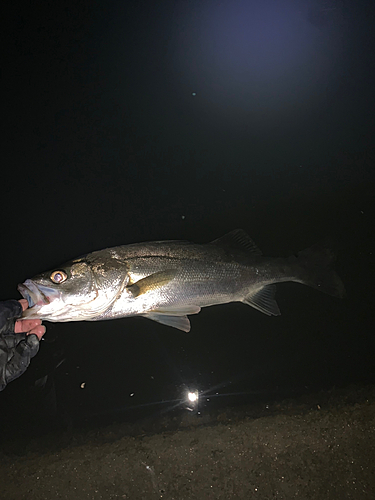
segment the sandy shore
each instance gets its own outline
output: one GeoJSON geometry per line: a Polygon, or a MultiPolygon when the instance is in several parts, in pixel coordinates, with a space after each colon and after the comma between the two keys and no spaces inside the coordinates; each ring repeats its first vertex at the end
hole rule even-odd
{"type": "Polygon", "coordinates": [[[8,440],[3,446],[0,467],[1,498],[9,500],[98,499],[152,499],[161,498],[173,500],[198,499],[320,499],[375,499],[375,386],[326,392],[271,405],[233,409],[200,418],[195,415],[160,420],[157,424],[148,422],[132,425],[118,424],[94,430],[24,439],[23,447],[8,440]]]}

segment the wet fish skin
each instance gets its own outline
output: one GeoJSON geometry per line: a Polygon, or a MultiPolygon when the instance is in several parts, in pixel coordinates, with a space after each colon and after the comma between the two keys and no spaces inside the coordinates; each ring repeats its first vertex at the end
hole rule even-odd
{"type": "Polygon", "coordinates": [[[187,332],[191,329],[188,315],[198,313],[202,307],[237,301],[250,305],[268,315],[279,315],[280,311],[274,298],[276,282],[296,281],[313,287],[334,296],[340,297],[344,296],[344,287],[338,275],[329,267],[334,257],[328,249],[316,247],[300,252],[297,257],[283,258],[264,257],[259,249],[243,230],[238,229],[208,244],[196,244],[183,241],[160,241],[126,245],[96,251],[67,263],[57,269],[40,274],[18,286],[21,295],[29,300],[31,307],[24,312],[24,317],[37,318],[53,322],[82,321],[93,321],[140,315],[187,332]]]}

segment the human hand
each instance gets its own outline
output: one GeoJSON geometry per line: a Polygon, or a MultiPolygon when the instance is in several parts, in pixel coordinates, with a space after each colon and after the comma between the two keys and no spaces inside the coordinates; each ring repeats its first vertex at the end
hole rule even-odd
{"type": "MultiPolygon", "coordinates": [[[[45,327],[42,323],[40,319],[19,319],[15,321],[14,332],[17,333],[25,333],[28,335],[35,334],[40,341],[46,331],[45,327]]],[[[18,301],[22,307],[22,311],[25,311],[28,307],[28,301],[25,299],[21,299],[18,301]]]]}
{"type": "Polygon", "coordinates": [[[33,320],[26,320],[18,319],[21,315],[23,310],[27,309],[29,303],[24,298],[18,301],[12,300],[0,302],[0,391],[4,389],[7,384],[24,373],[29,365],[31,360],[37,353],[39,349],[39,342],[45,332],[45,328],[39,319],[33,320]]]}

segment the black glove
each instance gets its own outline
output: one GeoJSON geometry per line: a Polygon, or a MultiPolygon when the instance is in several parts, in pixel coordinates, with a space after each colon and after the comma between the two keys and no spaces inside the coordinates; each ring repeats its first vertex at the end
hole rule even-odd
{"type": "Polygon", "coordinates": [[[16,319],[22,317],[22,306],[17,300],[8,300],[10,301],[0,302],[0,391],[3,390],[8,383],[17,378],[25,372],[30,363],[30,359],[36,355],[39,349],[39,339],[35,334],[27,335],[24,333],[14,333],[14,327],[16,319]]]}

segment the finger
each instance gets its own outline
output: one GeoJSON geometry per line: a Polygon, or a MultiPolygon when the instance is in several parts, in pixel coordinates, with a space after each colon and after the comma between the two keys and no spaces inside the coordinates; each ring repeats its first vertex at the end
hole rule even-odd
{"type": "Polygon", "coordinates": [[[39,341],[36,337],[32,336],[25,339],[25,338],[19,342],[10,361],[7,364],[5,370],[5,379],[7,383],[8,383],[17,378],[25,372],[30,363],[30,359],[36,355],[39,349],[39,341]]]}
{"type": "Polygon", "coordinates": [[[28,301],[25,299],[20,299],[19,302],[21,304],[23,312],[24,311],[28,308],[28,301]]]}
{"type": "Polygon", "coordinates": [[[46,331],[46,327],[44,325],[40,325],[35,327],[26,333],[29,335],[35,334],[38,338],[40,341],[46,331]]]}
{"type": "Polygon", "coordinates": [[[14,329],[15,333],[19,333],[28,332],[33,328],[39,325],[41,325],[41,320],[39,319],[32,319],[28,320],[27,319],[23,320],[16,320],[14,329]]]}
{"type": "MultiPolygon", "coordinates": [[[[35,356],[39,349],[39,341],[36,335],[28,336],[18,344],[15,350],[14,356],[12,360],[16,357],[19,356],[27,362],[30,358],[35,356]]],[[[24,364],[21,359],[19,364],[24,364]]]]}

